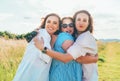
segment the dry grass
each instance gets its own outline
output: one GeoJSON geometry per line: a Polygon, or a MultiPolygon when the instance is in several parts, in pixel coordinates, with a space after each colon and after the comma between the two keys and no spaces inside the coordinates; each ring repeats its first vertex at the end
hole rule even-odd
{"type": "Polygon", "coordinates": [[[1,39],[0,37],[0,73],[1,77],[0,75],[0,81],[11,81],[15,73],[19,63],[20,63],[21,60],[24,53],[25,48],[27,44],[26,40],[9,40],[1,39]]]}
{"type": "Polygon", "coordinates": [[[110,42],[106,43],[102,43],[100,44],[99,42],[98,46],[99,44],[99,56],[102,57],[104,57],[102,58],[106,61],[102,63],[103,62],[98,62],[99,66],[98,68],[99,74],[99,81],[120,81],[120,59],[119,61],[120,57],[120,42],[110,42]]]}
{"type": "MultiPolygon", "coordinates": [[[[20,62],[24,53],[25,48],[27,44],[28,43],[24,40],[9,40],[1,39],[0,37],[0,81],[11,81],[13,78],[17,69],[18,65],[20,62]]],[[[120,57],[120,42],[111,42],[105,43],[98,41],[98,46],[99,50],[98,51],[99,57],[100,57],[102,61],[99,60],[98,63],[99,81],[120,81],[120,59],[119,61],[120,57]]]]}

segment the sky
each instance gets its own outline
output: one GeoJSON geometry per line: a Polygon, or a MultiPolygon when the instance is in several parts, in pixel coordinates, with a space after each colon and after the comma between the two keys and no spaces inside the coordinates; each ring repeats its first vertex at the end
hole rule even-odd
{"type": "Polygon", "coordinates": [[[94,24],[94,31],[93,35],[98,39],[120,39],[120,4],[120,0],[82,0],[0,0],[0,31],[8,31],[12,33],[19,34],[30,32],[39,26],[41,18],[46,16],[47,14],[52,13],[57,13],[61,18],[66,16],[70,16],[72,17],[76,11],[77,12],[79,10],[86,10],[90,12],[93,18],[94,24]]]}

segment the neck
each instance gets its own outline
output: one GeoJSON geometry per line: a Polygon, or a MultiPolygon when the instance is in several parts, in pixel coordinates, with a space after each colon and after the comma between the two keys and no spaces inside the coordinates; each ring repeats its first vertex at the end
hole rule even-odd
{"type": "Polygon", "coordinates": [[[82,34],[84,32],[78,31],[77,34],[78,35],[82,34]]]}
{"type": "Polygon", "coordinates": [[[50,42],[52,49],[54,47],[54,43],[55,43],[57,36],[58,35],[51,35],[51,44],[50,42]]]}

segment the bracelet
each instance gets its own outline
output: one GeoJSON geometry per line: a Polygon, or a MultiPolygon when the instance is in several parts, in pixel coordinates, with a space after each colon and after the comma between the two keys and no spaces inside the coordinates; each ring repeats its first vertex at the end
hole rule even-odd
{"type": "Polygon", "coordinates": [[[42,51],[42,53],[47,53],[47,49],[49,48],[45,47],[44,48],[42,51]]]}

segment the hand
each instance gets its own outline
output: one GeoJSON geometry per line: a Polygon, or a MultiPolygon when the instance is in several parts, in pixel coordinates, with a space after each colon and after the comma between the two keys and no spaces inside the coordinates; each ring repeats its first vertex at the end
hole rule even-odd
{"type": "Polygon", "coordinates": [[[76,61],[83,64],[96,63],[98,60],[98,54],[94,55],[96,56],[91,56],[88,52],[86,55],[87,56],[82,56],[76,59],[76,61]]]}
{"type": "Polygon", "coordinates": [[[38,49],[43,50],[44,48],[44,42],[42,37],[39,39],[37,35],[33,40],[34,42],[34,44],[38,49]]]}

